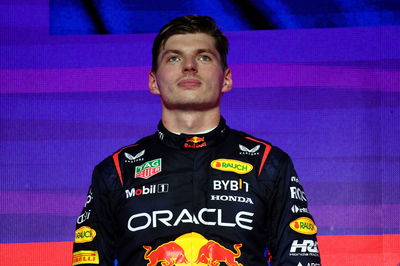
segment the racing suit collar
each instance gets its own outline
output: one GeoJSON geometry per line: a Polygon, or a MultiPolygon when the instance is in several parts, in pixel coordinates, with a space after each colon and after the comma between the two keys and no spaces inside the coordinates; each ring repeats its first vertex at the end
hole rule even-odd
{"type": "Polygon", "coordinates": [[[179,134],[175,134],[171,132],[166,129],[161,121],[159,121],[157,134],[160,141],[164,144],[170,147],[179,149],[192,150],[209,147],[216,145],[224,139],[227,135],[229,129],[226,125],[225,119],[222,116],[217,127],[211,131],[207,133],[201,134],[185,134],[183,133],[179,134]]]}

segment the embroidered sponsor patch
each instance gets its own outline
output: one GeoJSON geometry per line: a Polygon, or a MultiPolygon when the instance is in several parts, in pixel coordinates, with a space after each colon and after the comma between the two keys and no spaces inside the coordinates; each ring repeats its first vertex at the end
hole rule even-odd
{"type": "Polygon", "coordinates": [[[145,265],[220,265],[221,262],[225,265],[242,265],[237,260],[241,255],[241,251],[242,243],[237,243],[226,247],[216,241],[208,239],[196,232],[191,232],[180,236],[173,241],[166,242],[158,246],[142,246],[146,250],[143,258],[149,262],[145,265]]]}
{"type": "Polygon", "coordinates": [[[239,144],[239,149],[242,151],[238,153],[241,155],[259,155],[259,152],[258,152],[260,148],[260,145],[256,145],[256,146],[250,149],[243,145],[239,144]]]}
{"type": "Polygon", "coordinates": [[[91,264],[99,264],[99,260],[98,251],[85,250],[81,250],[81,251],[74,252],[73,255],[72,265],[91,264]]]}
{"type": "Polygon", "coordinates": [[[310,218],[306,217],[301,217],[291,222],[289,225],[291,229],[299,233],[308,235],[312,235],[317,233],[317,228],[313,221],[310,218]]]}
{"type": "Polygon", "coordinates": [[[220,158],[222,159],[217,159],[212,161],[210,165],[213,168],[221,171],[225,171],[234,172],[238,174],[245,174],[250,172],[253,168],[251,164],[236,160],[228,159],[224,159],[220,158]]]}
{"type": "Polygon", "coordinates": [[[96,235],[96,231],[95,230],[91,228],[86,226],[83,226],[81,227],[75,231],[75,243],[81,243],[90,242],[94,239],[96,235]]]}
{"type": "Polygon", "coordinates": [[[135,169],[135,178],[140,178],[147,179],[152,176],[160,172],[161,172],[161,167],[162,163],[161,162],[161,158],[159,158],[149,161],[148,161],[139,166],[136,166],[135,169]]]}
{"type": "Polygon", "coordinates": [[[186,148],[199,148],[206,147],[207,145],[204,137],[200,137],[194,136],[194,137],[186,139],[186,143],[185,141],[184,146],[186,148]]]}
{"type": "Polygon", "coordinates": [[[128,163],[133,163],[141,161],[145,160],[144,159],[142,156],[145,154],[145,150],[142,150],[142,151],[134,155],[131,154],[127,152],[124,153],[125,159],[126,157],[125,162],[128,163]]]}

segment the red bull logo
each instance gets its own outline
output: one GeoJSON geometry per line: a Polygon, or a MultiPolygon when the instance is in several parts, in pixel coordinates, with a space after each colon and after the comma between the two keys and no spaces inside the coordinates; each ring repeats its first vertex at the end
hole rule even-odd
{"type": "Polygon", "coordinates": [[[204,263],[208,265],[219,265],[221,261],[225,263],[229,266],[243,266],[235,260],[239,257],[241,256],[240,246],[242,248],[242,244],[234,244],[235,253],[216,242],[210,239],[200,250],[198,254],[198,257],[195,263],[204,263]]]}
{"type": "Polygon", "coordinates": [[[207,145],[205,141],[204,137],[200,137],[194,136],[194,137],[186,139],[186,143],[185,141],[184,146],[186,148],[199,148],[207,146],[207,145]]]}
{"type": "Polygon", "coordinates": [[[176,243],[171,241],[158,247],[154,250],[150,252],[152,248],[149,246],[142,246],[146,251],[144,257],[147,260],[149,260],[147,266],[156,266],[160,261],[164,265],[174,265],[182,263],[187,264],[189,262],[185,256],[184,250],[176,243]]]}
{"type": "Polygon", "coordinates": [[[242,244],[234,244],[233,247],[235,251],[230,250],[217,242],[213,240],[208,240],[198,233],[193,232],[191,233],[185,234],[172,241],[161,245],[151,252],[151,246],[142,246],[146,250],[144,258],[149,261],[147,266],[155,266],[159,263],[164,266],[169,265],[208,265],[217,266],[221,263],[224,263],[229,266],[244,266],[235,260],[241,256],[241,250],[242,244]]]}
{"type": "Polygon", "coordinates": [[[204,139],[204,137],[199,137],[195,136],[191,138],[190,138],[185,141],[190,142],[197,143],[206,141],[204,139]]]}

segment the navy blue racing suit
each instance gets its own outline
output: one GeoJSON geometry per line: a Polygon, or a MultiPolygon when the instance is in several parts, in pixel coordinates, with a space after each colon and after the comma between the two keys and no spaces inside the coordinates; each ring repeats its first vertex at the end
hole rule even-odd
{"type": "Polygon", "coordinates": [[[85,206],[77,220],[73,253],[73,265],[113,265],[116,259],[120,265],[243,265],[249,266],[266,265],[321,265],[316,236],[317,229],[307,207],[307,200],[290,158],[285,152],[267,142],[229,128],[222,117],[219,126],[209,133],[193,135],[170,133],[160,122],[156,133],[118,151],[95,167],[85,206]]]}

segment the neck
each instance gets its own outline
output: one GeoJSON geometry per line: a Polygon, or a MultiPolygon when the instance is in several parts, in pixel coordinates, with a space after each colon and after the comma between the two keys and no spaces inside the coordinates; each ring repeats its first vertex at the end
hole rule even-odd
{"type": "Polygon", "coordinates": [[[206,131],[215,128],[218,124],[220,120],[220,110],[219,106],[208,110],[197,111],[179,110],[170,110],[166,108],[163,108],[162,113],[162,122],[165,128],[171,132],[193,134],[206,131]]]}

